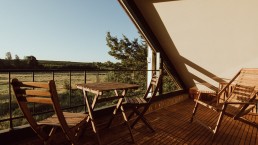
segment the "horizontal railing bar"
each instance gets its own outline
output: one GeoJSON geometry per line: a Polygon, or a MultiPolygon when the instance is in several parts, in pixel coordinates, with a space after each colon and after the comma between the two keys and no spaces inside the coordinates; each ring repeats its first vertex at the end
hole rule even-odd
{"type": "Polygon", "coordinates": [[[53,71],[58,72],[73,71],[88,71],[86,72],[90,71],[88,72],[94,71],[98,72],[105,71],[116,71],[116,72],[120,71],[118,72],[123,71],[145,71],[143,72],[150,71],[159,71],[157,70],[138,70],[140,69],[136,70],[132,69],[133,70],[128,70],[120,69],[122,70],[108,69],[100,69],[102,70],[96,69],[2,69],[4,70],[0,69],[0,72],[51,72],[53,71]]]}

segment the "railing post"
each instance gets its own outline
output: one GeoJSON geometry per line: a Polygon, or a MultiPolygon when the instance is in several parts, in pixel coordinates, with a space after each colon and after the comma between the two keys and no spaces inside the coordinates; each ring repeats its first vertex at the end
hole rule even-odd
{"type": "Polygon", "coordinates": [[[52,80],[54,80],[54,77],[55,73],[53,69],[52,74],[52,80]]]}
{"type": "Polygon", "coordinates": [[[10,114],[9,118],[10,116],[9,125],[9,130],[12,131],[13,129],[13,124],[12,120],[13,122],[12,117],[12,103],[11,88],[11,73],[9,70],[8,74],[8,78],[9,92],[9,116],[10,114]]]}
{"type": "MultiPolygon", "coordinates": [[[[163,65],[163,59],[160,59],[160,65],[161,63],[159,70],[160,68],[163,74],[162,76],[161,74],[161,79],[160,80],[161,82],[160,83],[159,94],[163,94],[163,79],[165,71],[164,73],[165,69],[164,70],[162,63],[163,65]]],[[[159,73],[161,73],[160,71],[159,73]]]]}
{"type": "Polygon", "coordinates": [[[72,94],[71,89],[72,89],[71,85],[72,77],[71,76],[72,74],[70,69],[69,74],[69,107],[71,107],[71,92],[72,94]]]}
{"type": "Polygon", "coordinates": [[[87,74],[85,70],[84,73],[84,83],[86,83],[87,74]]]}
{"type": "MultiPolygon", "coordinates": [[[[32,80],[34,83],[35,79],[35,73],[36,72],[32,71],[32,80]]],[[[33,113],[35,113],[35,103],[33,103],[33,113]]]]}
{"type": "Polygon", "coordinates": [[[33,70],[32,75],[32,80],[34,83],[35,79],[35,72],[33,70]]]}
{"type": "MultiPolygon", "coordinates": [[[[84,82],[86,85],[87,77],[87,73],[88,72],[84,71],[84,82]]],[[[84,97],[83,96],[84,100],[84,110],[85,114],[87,110],[86,104],[86,101],[84,97]]]]}
{"type": "Polygon", "coordinates": [[[97,71],[96,78],[96,82],[99,83],[100,81],[99,75],[99,71],[97,71]]]}

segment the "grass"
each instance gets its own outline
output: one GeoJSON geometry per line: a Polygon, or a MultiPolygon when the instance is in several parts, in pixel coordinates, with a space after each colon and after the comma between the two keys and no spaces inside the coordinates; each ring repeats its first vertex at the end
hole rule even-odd
{"type": "MultiPolygon", "coordinates": [[[[70,85],[70,76],[69,72],[59,72],[54,74],[54,79],[56,83],[57,89],[61,93],[69,89],[70,85]]],[[[0,102],[4,101],[5,99],[9,99],[9,77],[8,73],[0,73],[0,102]]],[[[76,89],[76,84],[83,83],[84,83],[84,73],[76,72],[75,72],[71,74],[71,89],[76,89]]],[[[38,73],[34,73],[34,81],[48,81],[53,79],[53,74],[50,72],[40,72],[38,73]]],[[[87,83],[95,82],[100,81],[106,81],[106,76],[105,74],[99,75],[95,73],[87,73],[86,80],[87,83]]],[[[11,79],[16,78],[17,78],[22,81],[33,81],[33,77],[32,73],[12,73],[11,75],[11,79]]]]}

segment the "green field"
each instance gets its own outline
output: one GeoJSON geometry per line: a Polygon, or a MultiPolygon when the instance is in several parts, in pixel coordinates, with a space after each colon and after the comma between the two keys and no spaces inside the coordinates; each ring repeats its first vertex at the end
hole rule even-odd
{"type": "MultiPolygon", "coordinates": [[[[68,90],[70,85],[70,73],[68,72],[64,72],[58,73],[60,72],[56,72],[54,75],[54,79],[56,83],[57,89],[60,93],[61,92],[68,90]]],[[[0,100],[3,100],[7,98],[5,97],[9,97],[9,75],[6,73],[1,73],[0,76],[0,100]]],[[[106,77],[105,73],[97,74],[99,73],[87,73],[86,80],[87,83],[96,82],[100,82],[107,81],[107,75],[106,77]]],[[[76,84],[83,83],[84,83],[84,73],[82,72],[75,72],[71,73],[71,88],[74,89],[76,88],[76,84]]],[[[53,79],[53,74],[50,72],[43,73],[45,72],[41,72],[37,73],[34,73],[34,81],[48,81],[53,79]]],[[[22,81],[33,81],[33,77],[32,73],[12,73],[11,75],[11,79],[16,78],[17,78],[22,81]]]]}

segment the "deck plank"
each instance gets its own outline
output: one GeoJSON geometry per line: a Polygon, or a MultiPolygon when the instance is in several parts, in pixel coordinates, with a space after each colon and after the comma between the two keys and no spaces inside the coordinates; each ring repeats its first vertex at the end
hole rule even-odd
{"type": "MultiPolygon", "coordinates": [[[[226,116],[223,119],[218,135],[214,141],[212,141],[212,133],[202,126],[195,122],[190,123],[190,119],[194,105],[194,101],[189,99],[183,102],[154,111],[150,113],[146,114],[146,118],[148,119],[155,130],[155,132],[151,132],[141,121],[132,129],[136,145],[147,145],[151,144],[158,145],[191,145],[198,144],[202,145],[209,144],[213,145],[228,144],[240,145],[245,144],[254,145],[258,144],[258,130],[254,127],[232,119],[226,116]]],[[[96,125],[99,129],[100,134],[100,138],[103,144],[108,145],[132,145],[130,135],[126,126],[122,124],[121,120],[121,116],[118,115],[111,128],[109,129],[105,128],[103,124],[104,120],[100,120],[99,123],[102,125],[96,125]]],[[[196,114],[201,120],[206,122],[210,124],[216,122],[218,115],[212,111],[206,110],[204,108],[200,108],[196,114]]],[[[92,145],[97,143],[93,133],[92,135],[89,127],[89,131],[85,131],[85,133],[82,139],[82,143],[86,145],[92,145]]],[[[258,122],[258,115],[254,116],[246,116],[255,121],[258,122]]],[[[32,142],[28,143],[33,145],[32,142]]]]}

